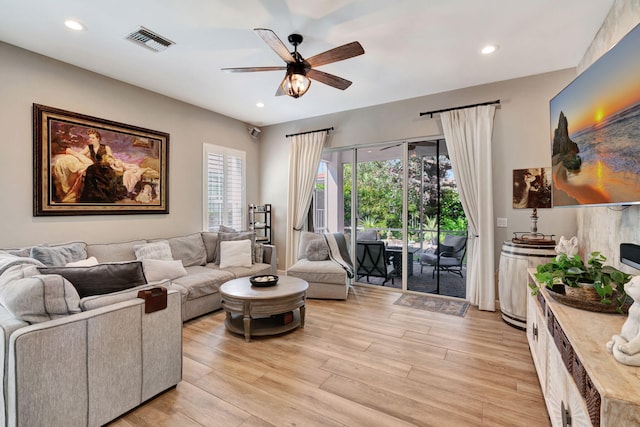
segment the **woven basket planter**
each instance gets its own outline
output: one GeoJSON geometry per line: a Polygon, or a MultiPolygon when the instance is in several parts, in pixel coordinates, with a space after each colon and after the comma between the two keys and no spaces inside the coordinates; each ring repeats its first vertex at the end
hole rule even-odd
{"type": "MultiPolygon", "coordinates": [[[[608,313],[617,313],[617,304],[614,300],[620,295],[616,290],[611,298],[613,304],[605,304],[601,302],[601,298],[590,283],[585,285],[576,287],[564,286],[564,289],[561,288],[552,290],[547,288],[548,293],[557,301],[561,303],[572,307],[590,311],[608,313]]],[[[633,301],[628,295],[626,301],[622,308],[623,314],[627,314],[629,308],[633,301]]]]}
{"type": "Polygon", "coordinates": [[[565,295],[570,298],[588,303],[600,303],[601,297],[597,293],[595,289],[593,284],[579,284],[577,287],[565,286],[565,295]]]}

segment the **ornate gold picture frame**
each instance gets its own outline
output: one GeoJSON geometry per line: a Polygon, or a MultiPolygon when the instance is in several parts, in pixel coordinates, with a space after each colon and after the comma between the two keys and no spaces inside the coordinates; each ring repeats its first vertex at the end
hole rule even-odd
{"type": "Polygon", "coordinates": [[[33,216],[74,215],[143,214],[169,214],[168,195],[169,134],[50,107],[33,104],[34,132],[34,201],[33,216]]]}

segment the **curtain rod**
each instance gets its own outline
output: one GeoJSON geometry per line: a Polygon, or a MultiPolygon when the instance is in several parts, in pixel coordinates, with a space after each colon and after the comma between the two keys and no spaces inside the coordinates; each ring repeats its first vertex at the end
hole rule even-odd
{"type": "Polygon", "coordinates": [[[431,111],[427,112],[421,112],[419,116],[430,115],[430,118],[433,118],[433,115],[438,113],[473,107],[480,106],[491,105],[496,104],[500,104],[500,100],[497,100],[493,101],[474,104],[444,109],[431,111]]]}
{"type": "Polygon", "coordinates": [[[327,128],[310,131],[303,132],[292,134],[287,134],[286,137],[287,138],[294,136],[318,132],[327,131],[331,131],[335,129],[332,127],[329,128],[327,128]]]}

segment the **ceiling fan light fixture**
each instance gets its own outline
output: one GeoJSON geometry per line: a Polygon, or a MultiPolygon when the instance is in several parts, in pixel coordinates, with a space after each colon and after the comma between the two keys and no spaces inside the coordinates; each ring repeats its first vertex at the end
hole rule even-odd
{"type": "Polygon", "coordinates": [[[297,72],[294,70],[288,72],[285,78],[282,83],[282,88],[285,94],[294,98],[298,98],[306,93],[310,87],[311,81],[303,72],[297,72]]]}

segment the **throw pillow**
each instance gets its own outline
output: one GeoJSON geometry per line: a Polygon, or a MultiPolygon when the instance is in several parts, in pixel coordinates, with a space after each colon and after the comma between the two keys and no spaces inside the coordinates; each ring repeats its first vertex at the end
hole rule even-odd
{"type": "Polygon", "coordinates": [[[41,267],[39,269],[42,274],[59,274],[69,280],[77,291],[81,298],[86,296],[106,294],[147,284],[144,274],[141,260],[129,262],[108,264],[99,264],[95,266],[85,267],[41,267]]]}
{"type": "Polygon", "coordinates": [[[137,260],[149,259],[164,260],[169,261],[173,260],[171,249],[169,243],[165,240],[161,241],[149,243],[139,245],[135,245],[134,250],[137,260]]]}
{"type": "Polygon", "coordinates": [[[231,233],[237,233],[238,231],[233,228],[225,226],[226,225],[221,225],[220,224],[218,232],[231,233]]]}
{"type": "Polygon", "coordinates": [[[96,258],[92,256],[84,260],[69,262],[65,264],[65,267],[74,267],[89,266],[93,266],[98,264],[98,262],[96,258]]]}
{"type": "Polygon", "coordinates": [[[206,248],[201,233],[196,233],[188,235],[166,239],[170,246],[173,259],[181,260],[184,267],[199,265],[205,265],[207,255],[206,248]]]}
{"type": "Polygon", "coordinates": [[[127,242],[100,244],[89,244],[87,247],[87,256],[95,256],[99,263],[132,261],[136,259],[134,247],[138,245],[144,245],[148,241],[140,239],[141,240],[136,240],[127,242]]]}
{"type": "MultiPolygon", "coordinates": [[[[218,240],[217,244],[216,257],[214,263],[216,264],[220,264],[220,246],[223,241],[229,241],[250,240],[252,248],[255,244],[255,232],[251,231],[246,232],[228,233],[218,232],[218,240]]],[[[254,262],[253,250],[250,249],[250,251],[252,262],[254,262]]]]}
{"type": "Polygon", "coordinates": [[[23,247],[25,248],[17,249],[4,249],[0,250],[0,253],[4,253],[9,254],[20,257],[28,257],[30,256],[31,248],[33,247],[23,247]]]}
{"type": "Polygon", "coordinates": [[[256,243],[254,247],[254,259],[255,263],[263,263],[264,257],[264,245],[261,243],[256,243]]]}
{"type": "Polygon", "coordinates": [[[78,261],[87,258],[86,244],[81,242],[77,242],[58,246],[36,246],[31,248],[30,257],[36,259],[44,264],[48,266],[63,266],[68,262],[78,261]]]}
{"type": "Polygon", "coordinates": [[[298,253],[298,260],[306,258],[306,250],[310,242],[316,240],[325,241],[322,235],[317,233],[302,231],[299,236],[298,253]]]}
{"type": "Polygon", "coordinates": [[[38,274],[6,283],[0,289],[0,303],[15,317],[30,323],[38,323],[80,312],[80,297],[70,282],[59,275],[42,275],[38,274]]]}
{"type": "Polygon", "coordinates": [[[182,261],[178,260],[166,261],[167,260],[144,259],[142,261],[145,278],[149,282],[155,282],[163,280],[172,280],[187,275],[187,272],[183,266],[182,261]]]}
{"type": "Polygon", "coordinates": [[[206,262],[211,263],[215,261],[217,252],[218,240],[218,233],[212,232],[202,232],[203,241],[205,245],[207,256],[206,262]]]}
{"type": "Polygon", "coordinates": [[[308,243],[306,254],[306,258],[310,261],[321,261],[329,259],[329,248],[324,240],[313,240],[308,243]]]}
{"type": "Polygon", "coordinates": [[[252,267],[252,257],[251,253],[252,243],[248,238],[244,240],[232,241],[224,241],[220,242],[220,268],[222,269],[230,267],[252,267]]]}

